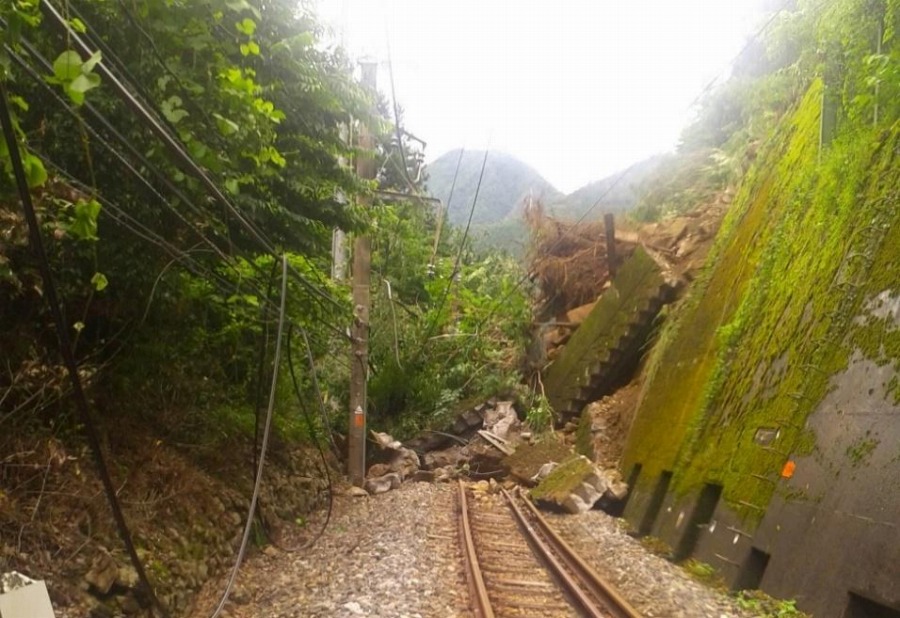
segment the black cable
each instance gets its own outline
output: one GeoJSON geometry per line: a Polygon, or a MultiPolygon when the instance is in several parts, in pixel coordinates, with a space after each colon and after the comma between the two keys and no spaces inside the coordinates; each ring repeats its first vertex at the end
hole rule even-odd
{"type": "MultiPolygon", "coordinates": [[[[123,102],[149,129],[163,144],[166,149],[184,171],[197,178],[210,194],[225,207],[251,237],[270,255],[276,255],[275,247],[269,239],[249,221],[229,199],[201,166],[197,164],[176,138],[172,136],[134,96],[116,75],[111,72],[103,63],[98,63],[95,68],[109,83],[112,88],[123,102]]],[[[73,31],[66,20],[49,1],[45,0],[41,5],[57,25],[82,53],[90,57],[93,52],[77,33],[73,31]]],[[[290,266],[289,271],[311,294],[313,298],[327,302],[340,309],[340,303],[315,285],[295,269],[290,266]]]]}
{"type": "Polygon", "coordinates": [[[239,570],[244,557],[252,528],[261,487],[265,460],[274,412],[277,388],[277,384],[285,322],[288,272],[288,263],[286,254],[282,254],[282,275],[280,308],[270,394],[259,459],[252,496],[242,537],[234,565],[227,584],[218,604],[210,618],[218,618],[224,607],[233,588],[239,570]]]}
{"type": "Polygon", "coordinates": [[[433,319],[429,323],[418,357],[424,350],[438,322],[439,315],[442,310],[454,281],[458,273],[461,260],[470,228],[484,176],[489,150],[485,150],[478,181],[476,187],[475,193],[466,224],[463,235],[459,244],[453,269],[444,290],[433,319]]]}
{"type": "MultiPolygon", "coordinates": [[[[149,44],[152,54],[162,68],[175,82],[184,98],[182,102],[200,115],[208,126],[214,126],[214,123],[205,109],[196,103],[196,94],[191,92],[174,70],[169,67],[152,36],[142,27],[128,6],[126,0],[118,0],[118,4],[130,23],[149,44]]],[[[218,133],[213,132],[217,142],[222,144],[223,140],[218,133]]],[[[139,83],[131,77],[132,84],[139,83]]],[[[145,100],[150,98],[145,94],[145,100]]]]}
{"type": "MultiPolygon", "coordinates": [[[[170,203],[127,159],[89,124],[84,123],[85,129],[143,184],[158,200],[204,242],[240,277],[242,274],[230,257],[170,203]]],[[[144,165],[150,171],[156,175],[176,197],[201,217],[206,214],[188,198],[157,168],[111,125],[107,119],[87,102],[84,107],[112,134],[114,138],[144,165]]],[[[16,63],[31,77],[43,87],[73,117],[80,118],[74,107],[45,82],[35,70],[8,46],[7,51],[16,63]]],[[[23,47],[47,70],[51,70],[49,62],[26,41],[22,41],[23,47]]],[[[334,324],[323,320],[322,322],[338,335],[347,339],[346,331],[334,324]]],[[[259,274],[264,276],[264,271],[253,261],[249,259],[248,264],[259,274]]],[[[261,290],[256,288],[255,292],[260,295],[261,290]]]]}
{"type": "Polygon", "coordinates": [[[432,268],[436,260],[443,228],[443,220],[449,217],[449,212],[453,197],[464,154],[466,149],[461,148],[452,180],[445,212],[441,212],[441,217],[438,222],[436,236],[431,260],[432,268]]]}
{"type": "MultiPolygon", "coordinates": [[[[299,546],[287,547],[270,536],[272,543],[281,550],[290,553],[294,553],[309,548],[317,542],[327,529],[331,519],[333,511],[334,484],[327,458],[305,399],[302,395],[295,369],[292,351],[293,346],[292,341],[294,326],[293,322],[288,326],[286,347],[288,367],[294,392],[301,410],[310,438],[317,448],[321,461],[321,469],[327,484],[328,502],[325,520],[319,530],[307,541],[299,546]]],[[[336,455],[337,448],[333,440],[330,424],[318,384],[314,361],[306,330],[301,325],[295,325],[304,338],[306,347],[310,374],[317,400],[320,405],[323,426],[336,455]]]]}
{"type": "Polygon", "coordinates": [[[120,505],[102,452],[98,432],[90,411],[78,371],[66,323],[63,317],[48,257],[41,236],[39,223],[33,205],[23,166],[8,104],[5,80],[0,79],[0,117],[18,190],[28,225],[31,245],[38,258],[45,295],[55,324],[60,344],[60,351],[70,379],[76,403],[95,462],[119,533],[139,580],[139,588],[164,617],[169,613],[157,597],[148,579],[142,563],[138,555],[120,505]]]}
{"type": "MultiPolygon", "coordinates": [[[[256,391],[254,401],[254,428],[253,451],[253,470],[257,470],[261,408],[262,410],[263,385],[266,359],[268,354],[269,324],[265,314],[265,305],[261,305],[261,313],[260,320],[263,326],[263,332],[259,352],[257,368],[256,391]]],[[[268,281],[265,298],[267,303],[271,298],[272,291],[277,270],[277,262],[273,262],[268,281]]],[[[288,354],[290,349],[288,346],[288,354]]]]}

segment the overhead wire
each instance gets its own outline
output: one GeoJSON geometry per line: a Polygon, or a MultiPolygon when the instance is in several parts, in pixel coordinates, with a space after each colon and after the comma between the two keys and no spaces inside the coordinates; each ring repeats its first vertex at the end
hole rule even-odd
{"type": "MultiPolygon", "coordinates": [[[[161,248],[173,258],[164,268],[160,276],[175,263],[181,263],[197,276],[213,278],[218,281],[220,289],[224,288],[227,293],[233,289],[232,283],[190,256],[190,252],[186,252],[170,243],[145,226],[116,204],[99,195],[95,197],[103,206],[106,212],[112,211],[127,221],[127,223],[113,216],[113,220],[145,240],[161,248]]],[[[259,297],[262,314],[260,320],[264,327],[264,335],[257,384],[261,387],[263,380],[263,369],[268,339],[268,324],[265,309],[270,299],[274,275],[269,279],[266,295],[259,297]]],[[[261,411],[261,388],[257,389],[254,437],[254,450],[253,469],[256,470],[259,453],[258,449],[261,411]]],[[[47,157],[42,156],[43,162],[59,176],[78,189],[86,189],[83,184],[47,157]]],[[[317,397],[321,397],[317,381],[311,345],[307,331],[301,326],[296,326],[301,330],[308,353],[317,397]]],[[[331,502],[332,480],[326,463],[326,468],[320,471],[327,480],[329,495],[328,513],[323,528],[327,525],[331,515],[331,502]]],[[[337,449],[323,405],[323,425],[327,430],[328,438],[337,456],[337,449]]],[[[285,551],[295,551],[309,546],[309,542],[300,548],[288,548],[273,538],[272,542],[285,551]]],[[[106,359],[107,363],[127,346],[126,342],[121,344],[117,350],[106,359]]],[[[152,290],[142,320],[146,319],[153,296],[152,290]]],[[[289,346],[294,324],[289,321],[288,342],[289,346]]],[[[300,406],[305,406],[305,400],[299,399],[300,406]]],[[[278,262],[273,262],[273,275],[278,262]]],[[[311,542],[321,537],[320,531],[311,542]]],[[[291,365],[292,379],[295,380],[293,367],[291,365]]],[[[159,282],[158,276],[153,290],[159,282]]],[[[345,362],[344,366],[349,368],[349,363],[345,362]]],[[[288,355],[289,366],[292,358],[288,355]]],[[[319,439],[312,433],[314,440],[319,439]]],[[[304,408],[306,416],[309,412],[304,408]]],[[[35,151],[39,156],[41,151],[35,151]]]]}
{"type": "MultiPolygon", "coordinates": [[[[176,137],[171,134],[133,94],[113,72],[101,62],[96,65],[96,71],[104,77],[121,100],[147,127],[163,144],[169,153],[183,170],[196,178],[206,189],[231,215],[249,235],[270,255],[277,255],[275,247],[262,231],[257,229],[230,200],[201,166],[197,164],[176,137]]],[[[93,53],[91,49],[49,0],[45,0],[41,5],[57,25],[82,53],[90,57],[93,53]]],[[[317,302],[327,302],[340,309],[342,304],[315,285],[293,267],[289,267],[292,276],[300,282],[317,302]]]]}
{"type": "MultiPolygon", "coordinates": [[[[214,615],[218,616],[234,583],[235,573],[239,567],[246,549],[250,526],[252,522],[252,511],[258,503],[259,490],[265,454],[269,437],[277,377],[278,360],[280,356],[285,322],[285,308],[287,284],[289,270],[293,268],[289,263],[286,255],[282,253],[282,299],[279,313],[278,336],[276,347],[275,369],[273,373],[273,384],[270,393],[269,409],[267,413],[262,445],[253,496],[251,500],[250,514],[244,532],[234,571],[221,601],[214,615]]],[[[104,198],[97,195],[96,199],[106,207],[116,212],[118,216],[113,217],[114,221],[145,240],[163,248],[174,259],[164,270],[168,269],[175,260],[182,261],[190,268],[196,269],[197,261],[190,258],[189,254],[176,247],[155,233],[125,211],[104,198]]],[[[114,515],[124,540],[134,561],[136,555],[125,525],[123,517],[115,499],[115,495],[102,458],[102,453],[97,447],[95,454],[111,503],[114,515]]],[[[76,393],[76,398],[81,400],[80,405],[84,410],[85,425],[88,426],[89,434],[89,440],[92,444],[97,443],[96,436],[92,438],[90,434],[93,430],[80,384],[74,359],[71,355],[71,346],[63,341],[61,345],[64,355],[68,354],[70,357],[66,359],[73,381],[73,387],[76,393]]],[[[105,144],[118,160],[125,165],[134,176],[141,179],[142,183],[165,204],[171,208],[171,204],[159,193],[133,165],[94,130],[91,134],[98,140],[105,144]]],[[[156,598],[139,561],[136,561],[135,566],[141,580],[146,593],[161,612],[165,615],[167,611],[156,598]]],[[[230,263],[228,256],[223,253],[220,248],[184,218],[180,217],[184,223],[189,226],[218,253],[225,263],[230,263]]],[[[321,397],[318,387],[309,337],[304,328],[303,333],[306,344],[317,395],[321,397]]],[[[40,83],[44,82],[23,59],[18,58],[20,66],[40,83]]],[[[60,310],[55,294],[48,292],[48,300],[57,312],[60,310]]],[[[55,320],[58,327],[62,329],[61,339],[66,339],[64,321],[58,316],[55,320]]],[[[327,427],[327,416],[324,409],[324,402],[320,399],[324,418],[327,427]]],[[[191,201],[181,196],[182,201],[189,205],[193,205],[191,201]]],[[[210,269],[210,272],[222,282],[222,277],[210,269]]],[[[2,94],[5,110],[6,96],[5,90],[2,94]]],[[[109,123],[105,123],[107,129],[115,131],[109,123]]],[[[167,185],[171,188],[176,188],[166,179],[167,185]]],[[[329,503],[328,515],[326,519],[330,518],[331,510],[329,503]]],[[[97,118],[105,120],[101,114],[97,113],[97,118]]],[[[122,143],[130,145],[127,140],[121,139],[122,143]]],[[[45,280],[52,283],[52,279],[48,276],[45,280]]],[[[24,179],[24,171],[18,175],[24,179]]],[[[132,154],[141,154],[133,149],[132,154]]],[[[304,278],[300,275],[301,282],[306,282],[304,278]]],[[[153,169],[153,165],[147,165],[148,169],[153,169]]],[[[272,249],[271,244],[263,248],[272,249]]],[[[48,165],[55,167],[48,159],[48,165]]],[[[18,165],[21,169],[21,160],[18,165]]],[[[20,190],[23,185],[20,181],[20,190]]],[[[33,54],[36,58],[40,55],[33,54]]],[[[49,269],[49,262],[46,267],[49,269]]],[[[141,157],[145,163],[145,158],[141,157]]],[[[70,177],[74,182],[74,177],[70,177]]],[[[164,178],[163,174],[159,175],[164,178]]],[[[55,94],[51,89],[51,93],[55,94]]],[[[67,105],[67,109],[71,110],[67,105]]]]}
{"type": "MultiPolygon", "coordinates": [[[[88,123],[83,123],[84,127],[92,137],[103,146],[136,178],[140,181],[151,194],[177,218],[190,229],[205,243],[212,249],[214,253],[240,277],[242,273],[235,263],[236,258],[229,255],[170,203],[124,155],[113,146],[88,123]]],[[[94,119],[98,121],[111,136],[149,171],[155,175],[179,200],[191,209],[199,218],[207,214],[189,198],[161,171],[151,162],[126,138],[92,105],[85,103],[84,107],[94,119]]],[[[66,100],[49,84],[18,54],[10,48],[5,47],[11,58],[37,83],[44,89],[71,115],[76,119],[80,118],[72,103],[66,100]]],[[[47,70],[53,70],[49,63],[27,40],[22,40],[22,45],[30,55],[47,70]]],[[[346,330],[330,322],[323,320],[323,324],[327,325],[333,332],[347,339],[346,330]]],[[[246,262],[253,269],[262,274],[260,267],[251,259],[246,262]]]]}
{"type": "MultiPolygon", "coordinates": [[[[695,106],[716,83],[724,72],[758,40],[775,20],[786,8],[790,0],[785,0],[782,4],[747,41],[741,49],[727,64],[702,90],[687,107],[687,110],[695,106]]],[[[589,216],[596,208],[638,164],[634,163],[621,172],[575,223],[569,225],[567,230],[563,232],[554,244],[547,250],[550,254],[564,241],[565,235],[569,233],[589,216]]],[[[476,331],[480,329],[496,312],[521,286],[527,280],[531,278],[531,273],[525,273],[509,291],[493,304],[490,310],[476,325],[476,331]]]]}
{"type": "Polygon", "coordinates": [[[484,177],[488,157],[490,150],[486,149],[484,154],[472,204],[469,211],[465,228],[459,243],[453,269],[441,297],[433,317],[430,321],[417,358],[421,356],[436,326],[451,288],[459,274],[459,269],[463,253],[470,229],[484,177]]]}
{"type": "Polygon", "coordinates": [[[465,153],[465,148],[461,148],[456,164],[447,202],[446,207],[442,209],[437,223],[437,227],[431,261],[433,269],[439,247],[443,229],[443,223],[445,218],[449,217],[449,213],[456,186],[459,173],[461,168],[461,164],[465,153]]]}
{"type": "Polygon", "coordinates": [[[325,478],[327,490],[327,506],[324,520],[316,532],[305,542],[293,547],[288,547],[278,539],[270,538],[273,544],[280,549],[289,553],[293,553],[309,548],[318,541],[327,529],[333,513],[334,495],[334,481],[331,473],[331,469],[317,431],[306,403],[306,398],[302,395],[293,360],[293,346],[292,341],[293,333],[295,326],[299,330],[304,339],[309,365],[310,378],[314,391],[316,400],[320,403],[321,422],[327,436],[334,455],[338,457],[338,449],[334,441],[330,423],[319,386],[312,349],[308,338],[306,329],[299,325],[288,324],[286,347],[286,353],[289,372],[294,393],[303,416],[311,440],[315,445],[321,461],[320,471],[325,478]]]}

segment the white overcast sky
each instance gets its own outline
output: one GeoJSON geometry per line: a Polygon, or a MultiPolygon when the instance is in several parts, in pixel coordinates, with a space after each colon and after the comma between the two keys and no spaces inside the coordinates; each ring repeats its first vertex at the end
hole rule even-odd
{"type": "Polygon", "coordinates": [[[569,192],[650,155],[672,149],[689,115],[688,106],[710,81],[724,71],[762,21],[759,9],[763,0],[316,0],[312,3],[353,57],[367,56],[379,61],[379,89],[389,96],[388,45],[393,63],[397,98],[405,110],[405,128],[428,142],[426,160],[433,160],[452,148],[491,148],[511,153],[531,165],[562,191],[569,192]]]}

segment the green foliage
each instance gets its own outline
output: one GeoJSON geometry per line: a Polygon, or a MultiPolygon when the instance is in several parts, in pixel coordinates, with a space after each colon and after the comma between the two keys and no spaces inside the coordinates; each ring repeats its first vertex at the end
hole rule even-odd
{"type": "MultiPolygon", "coordinates": [[[[801,2],[773,32],[777,49],[790,48],[782,38],[786,32],[805,32],[799,40],[814,41],[820,54],[806,47],[791,48],[792,57],[779,72],[792,71],[801,84],[819,74],[802,101],[768,136],[744,179],[712,252],[709,268],[677,311],[653,366],[666,368],[653,373],[634,425],[624,465],[640,461],[649,480],[664,469],[674,470],[673,489],[681,495],[697,491],[705,481],[722,484],[724,503],[750,525],[757,523],[776,490],[768,479],[777,477],[786,453],[819,454],[820,448],[804,428],[808,417],[827,394],[831,377],[845,369],[854,350],[873,362],[900,366],[897,339],[885,321],[860,313],[865,304],[896,285],[896,234],[891,215],[898,198],[896,186],[898,132],[896,99],[881,96],[895,85],[870,80],[881,73],[882,60],[868,60],[877,50],[878,21],[885,5],[861,0],[842,0],[826,4],[801,2]],[[837,131],[830,143],[820,144],[822,102],[839,107],[837,131]],[[780,427],[776,452],[759,448],[746,427],[780,427]],[[665,428],[652,424],[665,417],[665,428]]],[[[873,438],[849,435],[833,448],[856,465],[863,465],[879,443],[873,438]]],[[[896,45],[881,46],[887,68],[898,59],[896,45]]],[[[773,76],[763,75],[758,83],[765,85],[773,76]]],[[[789,494],[790,501],[810,498],[789,494]]],[[[751,113],[751,125],[761,112],[751,113]]]]}
{"type": "Polygon", "coordinates": [[[727,585],[722,577],[713,566],[707,563],[690,558],[681,563],[681,567],[694,579],[702,583],[707,586],[723,590],[727,589],[727,585]]]}
{"type": "Polygon", "coordinates": [[[47,77],[47,82],[61,86],[68,97],[77,105],[81,105],[85,99],[85,93],[99,86],[101,82],[100,76],[92,71],[101,60],[101,52],[96,52],[88,59],[83,61],[77,52],[69,50],[61,53],[53,63],[53,76],[47,77]]]}
{"type": "MultiPolygon", "coordinates": [[[[35,64],[45,81],[36,82],[14,63],[4,62],[17,137],[33,197],[69,323],[77,325],[77,354],[87,375],[102,372],[91,394],[114,410],[133,414],[184,443],[205,444],[244,438],[253,427],[260,339],[274,333],[274,317],[264,298],[273,261],[248,232],[192,177],[176,166],[140,120],[97,75],[100,61],[111,67],[161,120],[198,163],[231,195],[237,211],[275,246],[290,251],[291,266],[321,291],[318,295],[295,279],[289,286],[291,322],[309,329],[314,353],[326,374],[320,384],[329,403],[339,401],[346,391],[345,371],[332,363],[343,351],[332,325],[348,323],[347,289],[330,284],[325,277],[331,228],[362,229],[367,220],[341,197],[370,189],[338,160],[351,154],[340,134],[351,115],[369,123],[369,100],[356,85],[343,52],[319,45],[320,28],[310,15],[286,0],[261,5],[221,0],[145,0],[123,3],[95,0],[79,3],[80,18],[68,20],[73,30],[103,42],[103,52],[84,59],[50,28],[38,28],[41,16],[37,1],[2,2],[0,14],[10,25],[3,38],[16,52],[25,38],[53,65],[49,71],[35,64]],[[86,128],[98,125],[84,103],[99,111],[149,163],[138,167],[152,183],[139,182],[86,128]],[[185,198],[178,198],[153,176],[154,169],[171,180],[185,198]],[[54,97],[57,92],[78,111],[70,114],[54,97]],[[172,247],[161,249],[145,230],[159,235],[172,247]],[[336,307],[320,295],[337,299],[336,307]]],[[[3,141],[0,145],[0,221],[4,234],[0,247],[0,343],[13,374],[0,380],[5,406],[30,401],[17,417],[1,416],[10,423],[25,417],[25,411],[51,405],[63,387],[27,367],[42,367],[57,339],[43,307],[42,289],[12,179],[9,154],[3,141]]],[[[305,432],[284,367],[278,387],[279,432],[299,436],[305,432]]],[[[293,343],[301,390],[312,401],[305,351],[298,334],[293,343]]]]}
{"type": "Polygon", "coordinates": [[[762,618],[809,618],[809,615],[796,608],[796,600],[783,600],[775,599],[759,590],[746,590],[738,593],[736,599],[738,607],[751,611],[762,618]]]}
{"type": "MultiPolygon", "coordinates": [[[[450,283],[454,258],[448,255],[460,238],[454,234],[438,253],[434,278],[428,278],[426,269],[431,234],[410,224],[411,219],[381,216],[382,236],[391,240],[377,246],[372,262],[381,266],[379,283],[373,283],[373,302],[370,359],[374,370],[369,389],[372,420],[401,436],[407,436],[425,426],[441,426],[466,401],[512,391],[519,380],[519,365],[524,349],[529,311],[525,293],[516,287],[520,277],[519,265],[509,258],[493,255],[482,257],[468,254],[461,265],[459,275],[450,283]],[[388,296],[387,280],[391,282],[392,297],[388,296]],[[383,234],[389,224],[392,233],[383,234]]],[[[384,206],[390,210],[402,207],[384,206]]]]}
{"type": "Polygon", "coordinates": [[[549,401],[545,395],[541,394],[536,399],[532,405],[526,413],[526,419],[529,425],[536,433],[541,434],[553,429],[555,419],[555,415],[549,401]]]}

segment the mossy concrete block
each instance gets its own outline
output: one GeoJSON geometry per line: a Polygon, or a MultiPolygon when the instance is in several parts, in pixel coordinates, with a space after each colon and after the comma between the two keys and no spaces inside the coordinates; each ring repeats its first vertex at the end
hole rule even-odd
{"type": "Polygon", "coordinates": [[[641,314],[660,293],[665,281],[658,265],[642,248],[638,247],[630,259],[625,262],[609,289],[601,296],[584,322],[573,335],[559,356],[548,369],[544,381],[546,394],[553,408],[558,411],[564,410],[567,402],[576,399],[586,373],[591,371],[593,367],[609,358],[631,327],[642,319],[641,314]]]}
{"type": "Polygon", "coordinates": [[[521,483],[530,484],[532,479],[544,464],[551,463],[559,463],[573,457],[570,449],[554,436],[548,436],[532,444],[520,444],[514,453],[506,457],[503,463],[509,468],[511,476],[521,483]]]}

